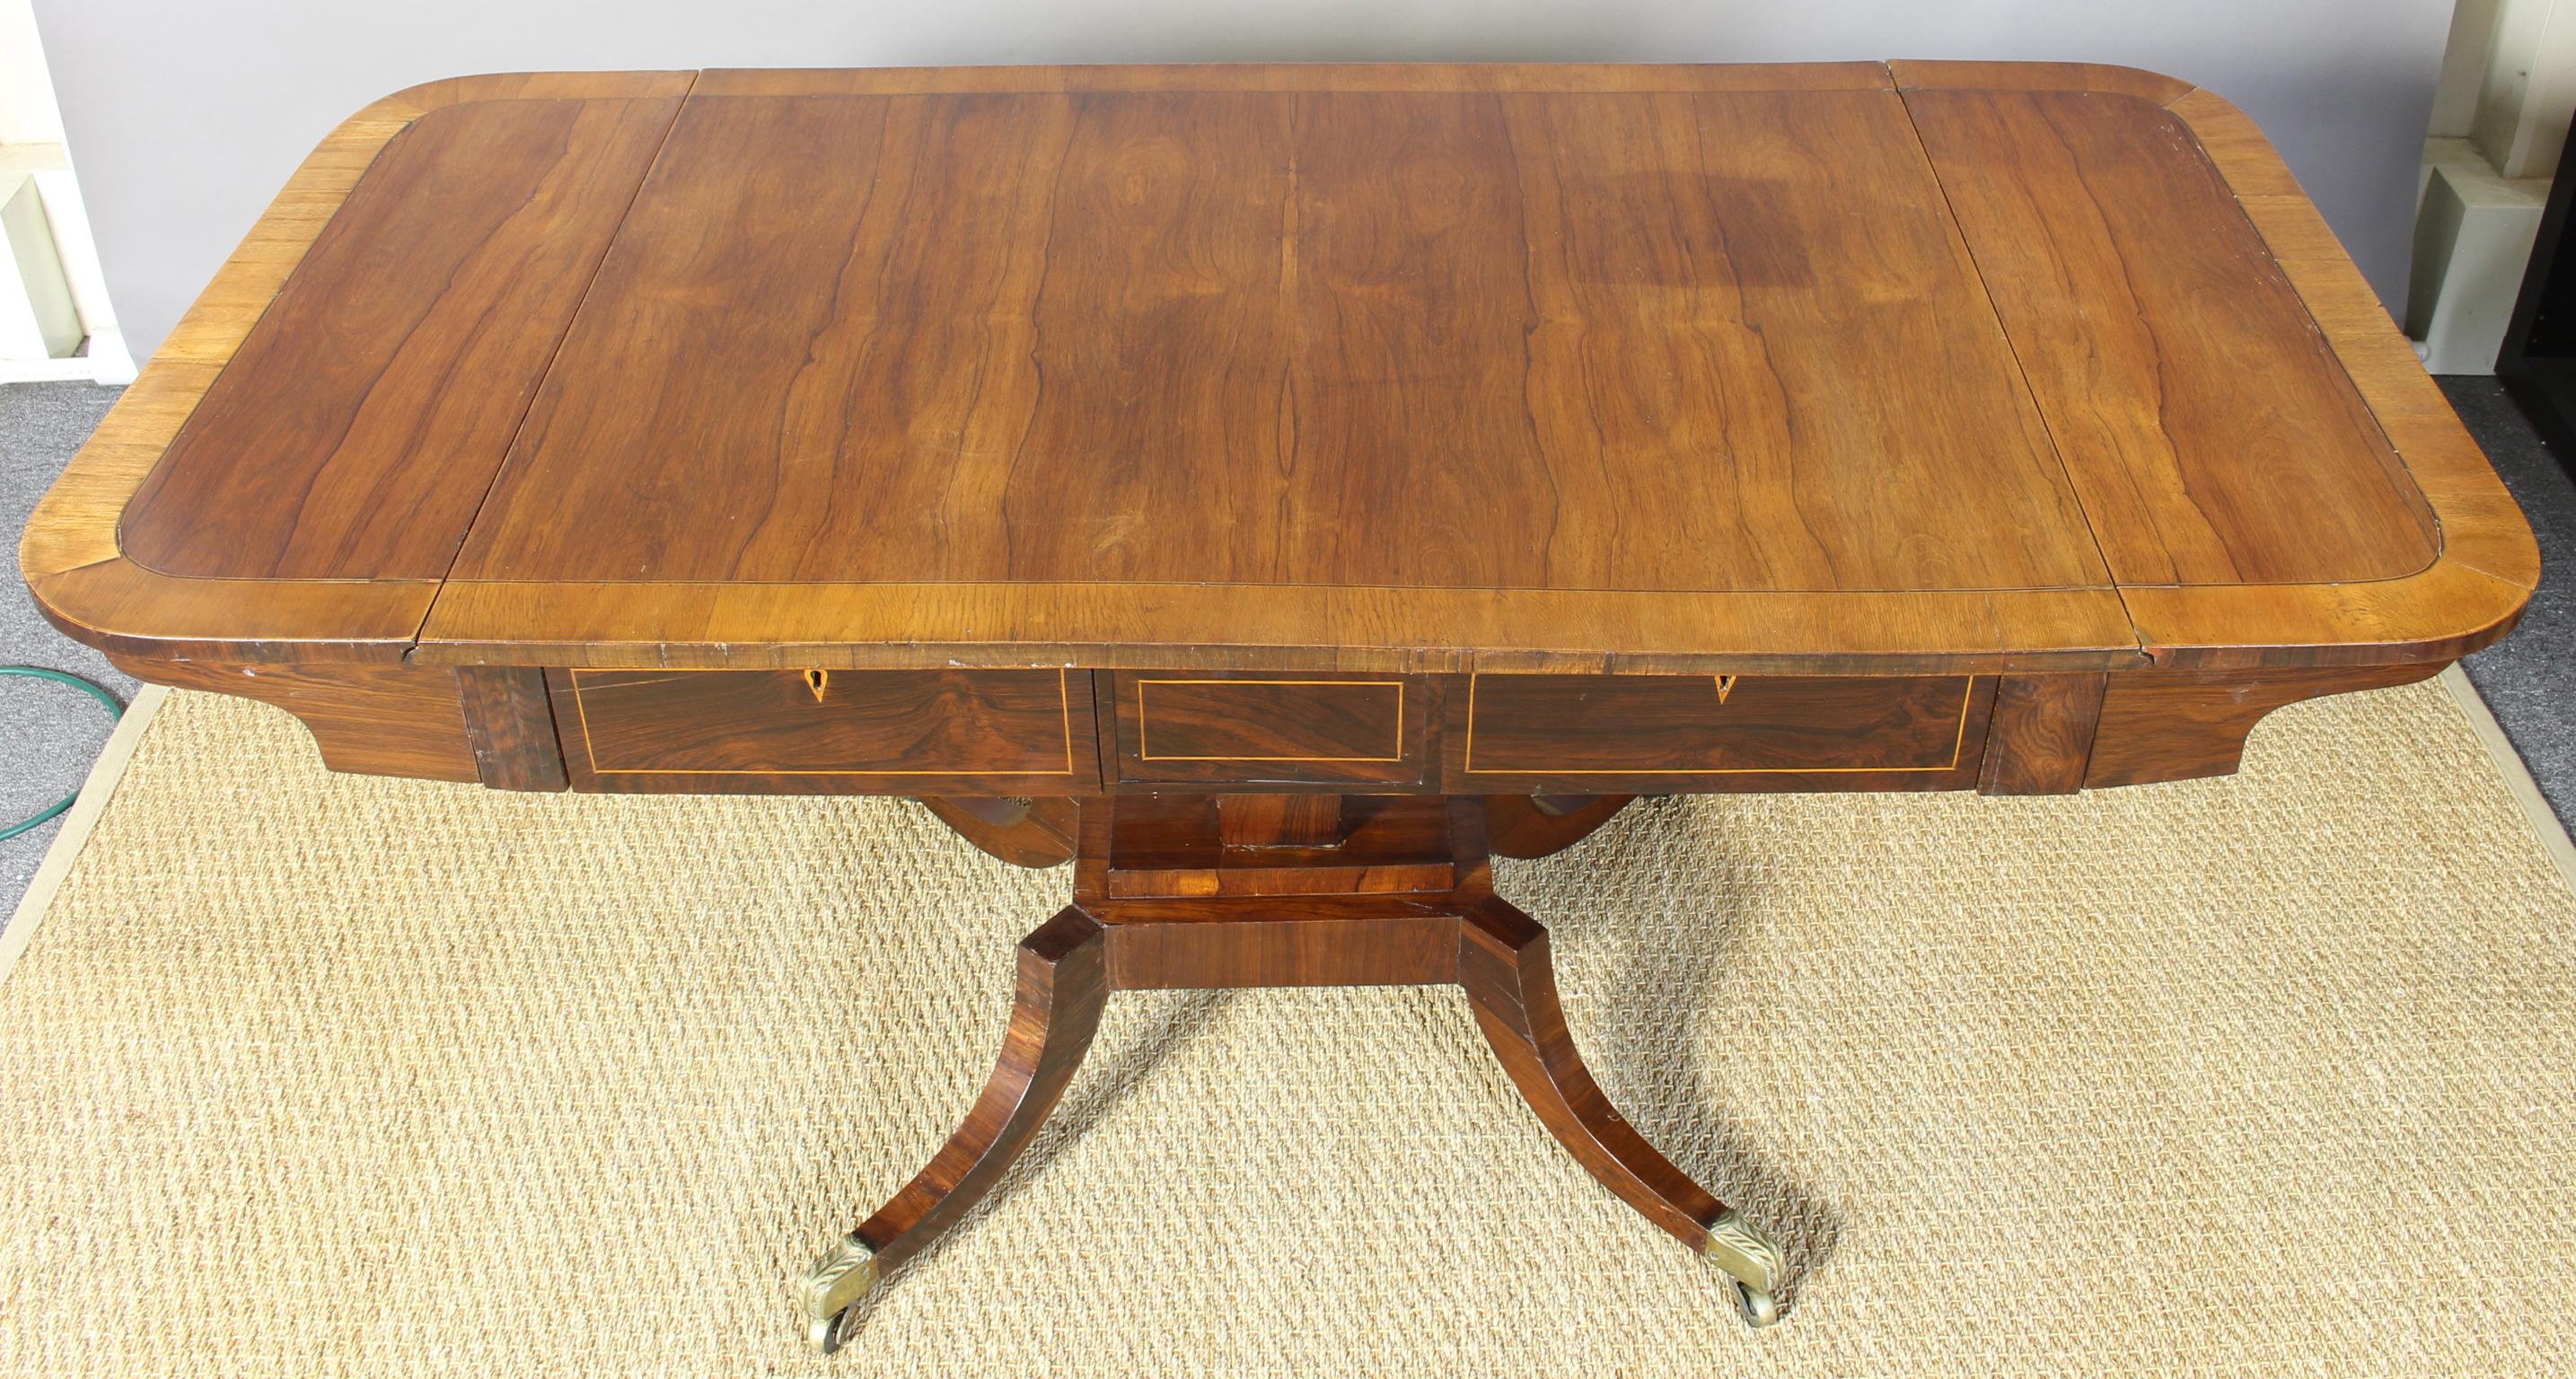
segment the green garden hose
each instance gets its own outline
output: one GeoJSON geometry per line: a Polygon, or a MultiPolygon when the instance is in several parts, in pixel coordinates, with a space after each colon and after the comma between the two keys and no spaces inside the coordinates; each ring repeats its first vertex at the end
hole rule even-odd
{"type": "MultiPolygon", "coordinates": [[[[17,676],[50,680],[78,688],[107,706],[112,720],[121,718],[124,707],[109,691],[83,678],[52,669],[22,665],[0,665],[0,676],[17,676]]],[[[0,841],[16,837],[60,815],[76,801],[79,792],[77,788],[60,800],[30,817],[0,828],[0,841]]]]}

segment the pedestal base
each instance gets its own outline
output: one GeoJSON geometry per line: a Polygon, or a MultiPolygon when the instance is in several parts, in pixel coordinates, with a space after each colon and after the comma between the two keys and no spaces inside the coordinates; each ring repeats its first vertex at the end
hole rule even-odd
{"type": "MultiPolygon", "coordinates": [[[[1625,800],[1494,801],[1466,797],[1122,796],[1080,803],[1074,902],[1020,942],[1015,1005],[995,1072],[962,1124],[924,1170],[808,1271],[799,1296],[816,1346],[835,1349],[848,1309],[888,1272],[960,1218],[999,1180],[1055,1105],[1088,1049],[1109,993],[1130,989],[1457,983],[1467,991],[1484,1035],[1520,1092],[1550,1131],[1602,1184],[1732,1278],[1746,1319],[1759,1327],[1777,1319],[1773,1295],[1786,1263],[1778,1246],[1665,1159],[1619,1113],[1587,1072],[1562,1019],[1543,927],[1491,892],[1488,816],[1514,855],[1539,855],[1569,845],[1612,815],[1625,800]]],[[[1062,807],[1020,813],[983,801],[934,801],[931,806],[986,851],[1035,865],[1064,856],[1062,807]]]]}

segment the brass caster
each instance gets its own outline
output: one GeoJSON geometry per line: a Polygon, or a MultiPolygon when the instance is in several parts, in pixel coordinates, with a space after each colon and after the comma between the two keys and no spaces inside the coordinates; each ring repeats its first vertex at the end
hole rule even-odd
{"type": "Polygon", "coordinates": [[[810,1267],[799,1285],[798,1304],[808,1323],[808,1342],[818,1353],[828,1355],[838,1348],[842,1317],[879,1280],[874,1252],[854,1234],[843,1239],[810,1267]]]}
{"type": "Polygon", "coordinates": [[[816,1354],[827,1356],[833,1354],[839,1347],[839,1333],[841,1314],[836,1313],[826,1318],[809,1321],[807,1338],[809,1346],[816,1354]]]}
{"type": "Polygon", "coordinates": [[[1738,1281],[1736,1288],[1742,1316],[1749,1327],[1758,1330],[1775,1325],[1781,1319],[1777,1304],[1771,1292],[1755,1289],[1738,1281]]]}
{"type": "Polygon", "coordinates": [[[1772,1326],[1780,1319],[1774,1293],[1786,1271],[1785,1251],[1766,1233],[1744,1221],[1737,1212],[1729,1208],[1710,1224],[1703,1254],[1734,1279],[1744,1320],[1756,1329],[1772,1326]]]}

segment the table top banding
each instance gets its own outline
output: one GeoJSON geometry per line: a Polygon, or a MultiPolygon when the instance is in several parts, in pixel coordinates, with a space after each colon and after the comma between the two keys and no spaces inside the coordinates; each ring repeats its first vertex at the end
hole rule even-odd
{"type": "Polygon", "coordinates": [[[2449,659],[2505,630],[2536,579],[2536,553],[2510,499],[2266,142],[2215,95],[2149,73],[2061,64],[1893,63],[1728,67],[1284,66],[558,74],[435,82],[370,106],[325,140],[36,516],[21,556],[41,603],[76,634],[133,655],[476,664],[1895,673],[2354,665],[2449,659]]]}

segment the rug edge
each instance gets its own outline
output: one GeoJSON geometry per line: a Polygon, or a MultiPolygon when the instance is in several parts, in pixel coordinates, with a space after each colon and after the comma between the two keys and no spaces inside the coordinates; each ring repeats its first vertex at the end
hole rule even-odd
{"type": "Polygon", "coordinates": [[[2512,743],[2490,706],[2459,663],[2454,662],[2437,677],[2500,772],[2508,792],[2545,851],[2571,889],[2576,889],[2576,841],[2541,791],[2524,758],[2512,743]]]}
{"type": "Polygon", "coordinates": [[[76,799],[4,927],[0,927],[0,982],[5,982],[61,888],[121,782],[143,736],[171,692],[165,685],[144,684],[124,711],[81,786],[76,799]]]}

